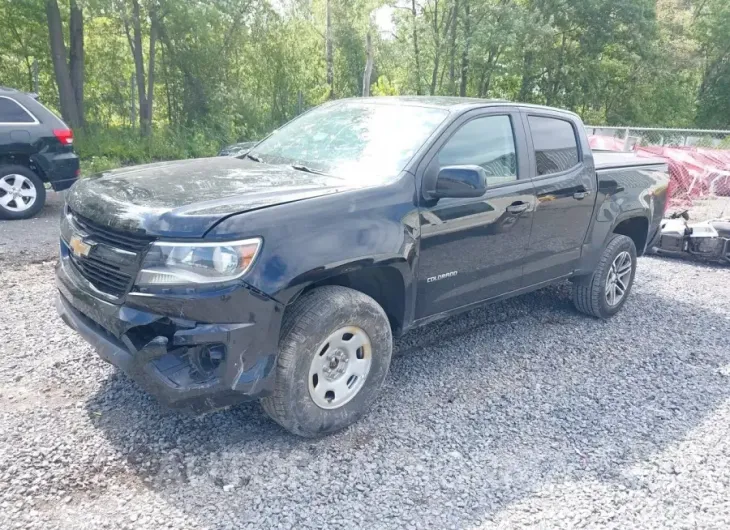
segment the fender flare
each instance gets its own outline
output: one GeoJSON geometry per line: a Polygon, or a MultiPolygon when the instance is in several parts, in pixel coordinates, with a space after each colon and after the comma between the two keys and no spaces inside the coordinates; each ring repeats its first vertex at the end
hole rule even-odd
{"type": "MultiPolygon", "coordinates": [[[[604,239],[602,247],[603,249],[607,245],[608,241],[614,233],[616,228],[622,223],[628,220],[640,218],[647,221],[647,243],[649,239],[649,230],[651,226],[651,220],[650,213],[643,209],[635,209],[625,212],[624,212],[615,219],[604,239]]],[[[637,251],[641,251],[643,249],[637,249],[637,251]]]]}
{"type": "Polygon", "coordinates": [[[384,269],[397,274],[402,282],[404,295],[402,315],[395,315],[402,324],[402,328],[407,328],[413,320],[417,284],[415,274],[415,260],[412,256],[406,257],[399,255],[397,256],[382,256],[365,258],[332,264],[315,268],[292,279],[286,287],[277,293],[274,297],[277,301],[285,305],[289,305],[296,301],[304,292],[318,285],[325,285],[337,278],[351,274],[384,269]]]}

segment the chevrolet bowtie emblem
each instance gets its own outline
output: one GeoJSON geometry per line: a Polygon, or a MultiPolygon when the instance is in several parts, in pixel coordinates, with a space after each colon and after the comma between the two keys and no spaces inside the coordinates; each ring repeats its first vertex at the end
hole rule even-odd
{"type": "Polygon", "coordinates": [[[80,236],[75,235],[71,237],[69,243],[69,247],[74,255],[81,257],[88,257],[89,254],[94,244],[84,242],[80,236]]]}

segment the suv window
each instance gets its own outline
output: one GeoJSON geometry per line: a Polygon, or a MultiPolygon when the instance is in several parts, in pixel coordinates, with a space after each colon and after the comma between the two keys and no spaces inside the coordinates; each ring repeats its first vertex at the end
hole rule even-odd
{"type": "Polygon", "coordinates": [[[35,123],[35,118],[31,115],[14,100],[6,97],[0,96],[0,123],[35,123]]]}
{"type": "Polygon", "coordinates": [[[579,163],[578,147],[575,132],[571,123],[561,119],[533,116],[529,116],[528,119],[533,141],[538,176],[562,172],[575,166],[579,163]]]}
{"type": "Polygon", "coordinates": [[[438,163],[440,168],[455,165],[478,165],[485,169],[487,176],[487,185],[492,186],[517,180],[517,165],[514,133],[510,116],[486,116],[469,121],[458,129],[441,149],[438,155],[438,163]]]}

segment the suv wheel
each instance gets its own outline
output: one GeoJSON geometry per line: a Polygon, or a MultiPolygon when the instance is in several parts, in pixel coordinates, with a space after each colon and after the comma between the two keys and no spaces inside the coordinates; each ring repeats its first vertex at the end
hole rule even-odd
{"type": "Polygon", "coordinates": [[[30,218],[39,212],[45,203],[46,193],[44,185],[40,178],[33,171],[23,166],[15,165],[0,166],[0,218],[13,220],[30,218]]]}
{"type": "Polygon", "coordinates": [[[637,259],[635,244],[629,237],[622,235],[614,235],[609,241],[592,276],[577,278],[573,285],[573,301],[578,310],[589,315],[604,319],[609,318],[618,312],[625,303],[629,295],[635,275],[637,259]]]}
{"type": "Polygon", "coordinates": [[[389,321],[382,307],[368,296],[358,291],[338,286],[328,286],[315,289],[305,294],[288,309],[284,317],[276,369],[274,394],[261,400],[264,409],[275,421],[294,434],[310,437],[331,433],[344,428],[356,421],[367,412],[376,398],[388,372],[392,351],[392,336],[389,321]]]}

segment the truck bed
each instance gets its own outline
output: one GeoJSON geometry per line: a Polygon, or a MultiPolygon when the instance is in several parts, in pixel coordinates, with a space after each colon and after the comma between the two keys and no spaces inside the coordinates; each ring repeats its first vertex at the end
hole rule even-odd
{"type": "Polygon", "coordinates": [[[594,159],[596,170],[603,170],[630,167],[637,167],[651,165],[666,165],[666,161],[658,157],[640,157],[631,152],[619,152],[593,151],[594,159]]]}

